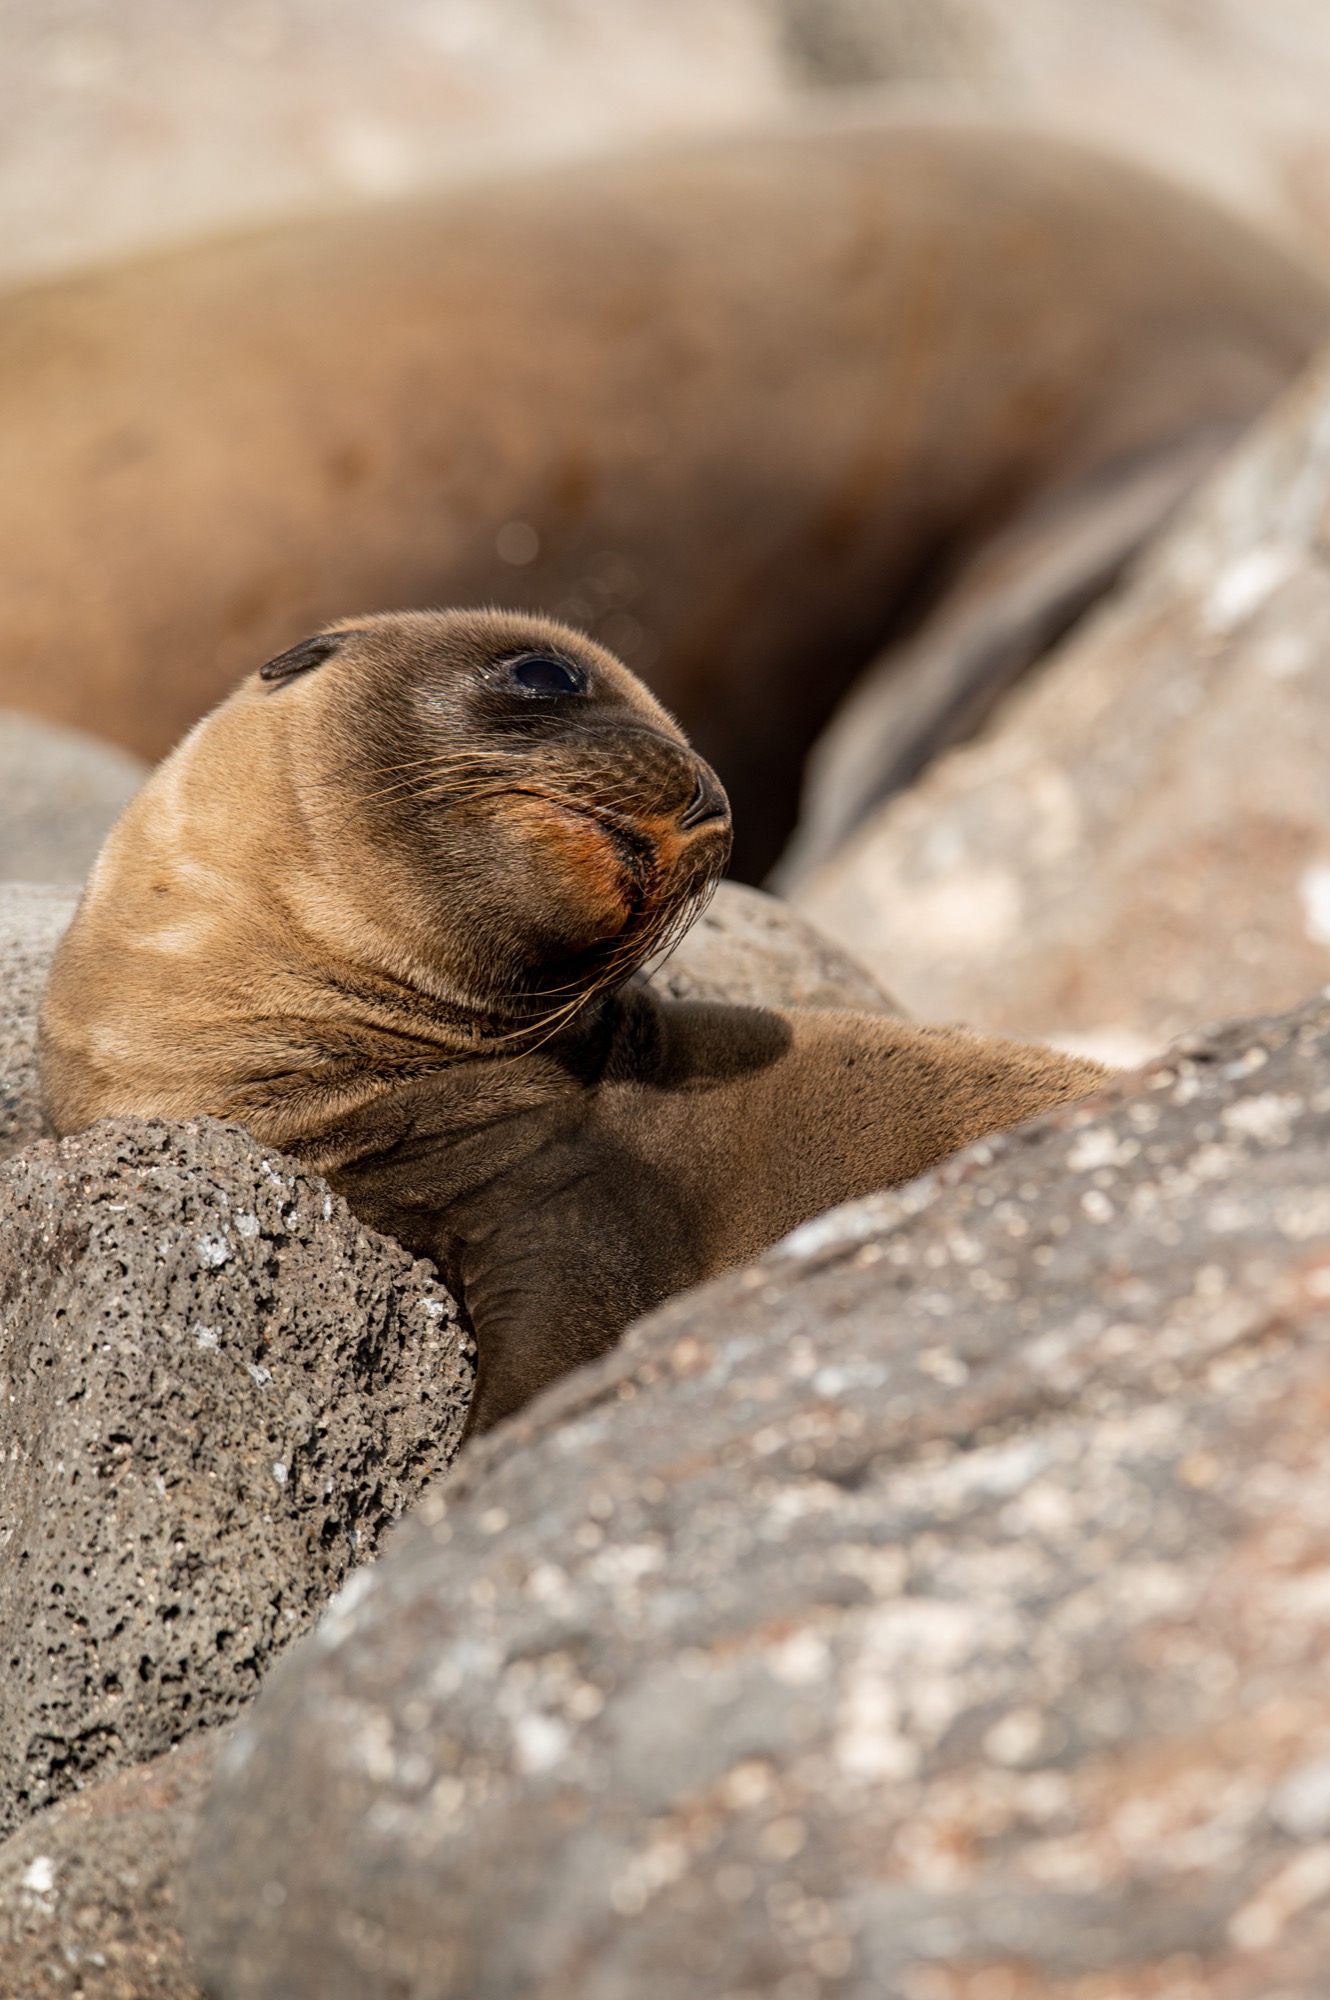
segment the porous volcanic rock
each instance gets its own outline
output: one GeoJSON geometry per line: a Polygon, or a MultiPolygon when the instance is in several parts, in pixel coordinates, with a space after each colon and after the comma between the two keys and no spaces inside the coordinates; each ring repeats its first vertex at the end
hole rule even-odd
{"type": "Polygon", "coordinates": [[[1057,1114],[971,1149],[928,1179],[807,1224],[753,1267],[681,1297],[468,1453],[374,1567],[350,1579],[313,1637],[283,1659],[232,1741],[204,1817],[188,1906],[202,1980],[221,2000],[540,1995],[549,2000],[695,2000],[696,1995],[852,2000],[1313,2000],[1330,1953],[1330,1464],[1324,1444],[1330,1399],[1330,1005],[1319,1001],[1281,1020],[1226,1028],[1057,1114]]]}
{"type": "Polygon", "coordinates": [[[1007,700],[985,737],[944,757],[793,893],[796,906],[890,982],[911,1013],[1020,1035],[1078,1037],[1111,1059],[1150,1051],[1204,1021],[1285,1008],[1330,979],[1330,429],[1330,357],[1278,406],[1167,533],[1118,602],[1084,625],[1041,674],[1007,700]]]}
{"type": "Polygon", "coordinates": [[[114,744],[13,710],[0,709],[0,881],[65,884],[81,881],[89,871],[106,834],[148,774],[149,764],[114,744]]]}
{"type": "Polygon", "coordinates": [[[38,1814],[0,1845],[0,1986],[6,2000],[184,2000],[201,2000],[180,1933],[176,1886],[224,1732],[207,1731],[145,1765],[116,1774],[38,1814]]]}
{"type": "Polygon", "coordinates": [[[77,888],[0,883],[0,1159],[50,1132],[40,1104],[36,1051],[37,1019],[40,998],[55,947],[73,915],[78,896],[77,888]]]}
{"type": "Polygon", "coordinates": [[[470,1347],[453,1302],[430,1267],[359,1224],[324,1184],[231,1125],[123,1120],[34,1148],[0,1168],[0,1830],[111,1767],[145,1761],[196,1728],[223,1722],[251,1697],[270,1659],[311,1622],[351,1566],[373,1554],[383,1531],[457,1451],[471,1387],[470,1347]]]}

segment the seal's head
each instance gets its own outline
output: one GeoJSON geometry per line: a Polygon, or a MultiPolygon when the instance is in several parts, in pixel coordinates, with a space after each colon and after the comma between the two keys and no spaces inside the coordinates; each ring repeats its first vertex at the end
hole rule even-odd
{"type": "Polygon", "coordinates": [[[236,1116],[272,1142],[291,1145],[393,1082],[472,1054],[531,1047],[669,943],[708,895],[729,856],[729,810],[718,781],[644,687],[602,647],[550,620],[493,612],[378,615],[329,629],[271,661],[190,734],[150,780],[109,837],[53,969],[41,1020],[47,1105],[60,1132],[115,1113],[236,1116]]]}

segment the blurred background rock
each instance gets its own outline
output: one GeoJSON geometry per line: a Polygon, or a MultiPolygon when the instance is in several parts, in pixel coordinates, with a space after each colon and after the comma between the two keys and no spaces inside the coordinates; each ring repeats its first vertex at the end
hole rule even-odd
{"type": "Polygon", "coordinates": [[[410,192],[481,172],[613,146],[654,133],[690,132],[769,111],[787,88],[771,26],[751,0],[679,0],[665,9],[650,0],[193,0],[186,8],[161,0],[8,0],[0,13],[0,126],[6,134],[0,184],[0,273],[9,276],[62,269],[152,243],[185,239],[229,225],[410,192]]]}
{"type": "Polygon", "coordinates": [[[1325,359],[1281,399],[1141,560],[1134,577],[1019,686],[975,739],[948,752],[877,810],[828,862],[791,886],[794,905],[882,976],[922,1020],[958,1018],[988,1030],[1057,1040],[1113,1063],[1134,1063],[1198,1022],[1291,1007],[1330,978],[1330,359],[1325,359]]]}
{"type": "Polygon", "coordinates": [[[768,7],[787,80],[796,87],[874,84],[888,92],[927,92],[946,102],[985,108],[1130,155],[1231,205],[1322,260],[1330,255],[1330,135],[1325,116],[1330,69],[1330,26],[1322,0],[771,0],[768,7]]]}
{"type": "Polygon", "coordinates": [[[0,879],[33,883],[73,884],[86,877],[107,830],[147,776],[148,764],[120,747],[15,710],[0,708],[0,879]]]}
{"type": "Polygon", "coordinates": [[[327,0],[10,0],[0,11],[0,279],[25,278],[259,219],[408,193],[499,169],[758,120],[792,100],[862,88],[893,98],[989,110],[1122,150],[1220,198],[1330,261],[1330,140],[1323,114],[1330,82],[1324,0],[671,0],[327,0]]]}

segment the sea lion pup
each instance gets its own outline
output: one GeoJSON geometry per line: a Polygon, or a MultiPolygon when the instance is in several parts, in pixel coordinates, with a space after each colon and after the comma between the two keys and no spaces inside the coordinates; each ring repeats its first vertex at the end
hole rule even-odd
{"type": "Polygon", "coordinates": [[[608,652],[566,627],[528,615],[453,612],[378,616],[322,633],[268,664],[198,726],[155,774],[110,834],[51,973],[40,1024],[48,1110],[61,1134],[113,1113],[230,1117],[324,1173],[366,1221],[434,1259],[469,1307],[480,1355],[472,1428],[488,1427],[560,1372],[604,1350],[633,1317],[674,1291],[748,1257],[833,1202],[910,1178],[962,1144],[1093,1088],[1099,1067],[1040,1048],[854,1013],[798,1013],[666,1000],[629,977],[686,925],[723,872],[730,846],[729,807],[717,780],[648,691],[608,652]]]}

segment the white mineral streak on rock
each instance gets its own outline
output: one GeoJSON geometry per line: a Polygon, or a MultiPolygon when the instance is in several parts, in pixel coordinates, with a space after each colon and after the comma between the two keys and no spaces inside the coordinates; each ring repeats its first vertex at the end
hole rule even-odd
{"type": "Polygon", "coordinates": [[[863,1204],[855,1203],[837,1207],[796,1228],[776,1245],[771,1255],[792,1259],[810,1258],[831,1250],[851,1247],[877,1234],[882,1225],[880,1214],[863,1204]]]}
{"type": "Polygon", "coordinates": [[[1269,1814],[1277,1826],[1299,1841],[1315,1841],[1330,1833],[1330,1755],[1322,1755],[1299,1765],[1282,1780],[1269,1802],[1269,1814]]]}
{"type": "Polygon", "coordinates": [[[1298,890],[1305,915],[1305,929],[1307,937],[1317,944],[1330,946],[1330,866],[1322,862],[1309,865],[1299,878],[1298,890]]]}
{"type": "Polygon", "coordinates": [[[825,1642],[816,1631],[808,1630],[793,1635],[772,1650],[766,1658],[767,1671],[777,1680],[792,1687],[812,1686],[824,1680],[830,1671],[831,1655],[825,1642]]]}
{"type": "Polygon", "coordinates": [[[512,1724],[515,1760],[518,1770],[528,1775],[548,1771],[561,1761],[569,1748],[571,1736],[567,1727],[559,1718],[533,1710],[517,1717],[512,1724]]]}
{"type": "Polygon", "coordinates": [[[1292,550],[1271,545],[1263,545],[1249,551],[1221,572],[1212,585],[1202,604],[1200,615],[1203,627],[1217,634],[1228,635],[1247,621],[1289,578],[1297,567],[1297,556],[1292,550]]]}
{"type": "Polygon", "coordinates": [[[55,1863],[49,1855],[39,1855],[28,1864],[21,1877],[22,1887],[38,1896],[47,1896],[53,1892],[55,1884],[55,1863]]]}
{"type": "MultiPolygon", "coordinates": [[[[856,1643],[845,1677],[845,1689],[838,1712],[834,1754],[844,1776],[863,1781],[908,1779],[920,1768],[924,1747],[936,1741],[967,1702],[966,1682],[958,1669],[975,1651],[981,1615],[976,1606],[943,1600],[903,1598],[874,1608],[857,1621],[856,1643]]],[[[1010,1639],[1012,1620],[992,1620],[982,1636],[989,1647],[1010,1639]]]]}

